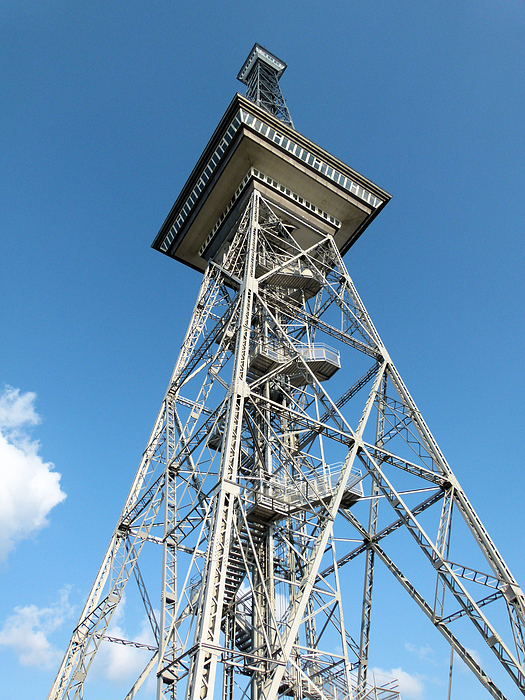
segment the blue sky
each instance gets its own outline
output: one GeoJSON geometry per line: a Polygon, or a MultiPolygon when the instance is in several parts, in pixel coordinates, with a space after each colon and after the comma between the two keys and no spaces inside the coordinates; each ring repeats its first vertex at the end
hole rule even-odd
{"type": "MultiPolygon", "coordinates": [[[[0,411],[0,511],[0,685],[2,697],[23,700],[45,697],[116,520],[155,417],[187,325],[201,276],[150,249],[151,243],[234,92],[245,90],[234,78],[256,40],[289,64],[281,83],[296,129],[393,194],[392,201],[344,259],[391,355],[469,497],[516,577],[524,584],[523,437],[525,256],[523,203],[525,186],[525,4],[522,0],[286,2],[50,1],[3,0],[0,6],[0,160],[1,294],[0,411]],[[28,488],[29,475],[40,474],[39,489],[28,488]]],[[[397,645],[379,645],[372,665],[407,673],[407,700],[435,700],[446,697],[448,651],[401,593],[397,645]]],[[[459,670],[454,679],[456,696],[485,697],[475,681],[459,670]]],[[[119,681],[126,685],[126,664],[108,680],[107,700],[121,696],[119,681]]],[[[486,657],[480,641],[473,651],[486,657]]]]}

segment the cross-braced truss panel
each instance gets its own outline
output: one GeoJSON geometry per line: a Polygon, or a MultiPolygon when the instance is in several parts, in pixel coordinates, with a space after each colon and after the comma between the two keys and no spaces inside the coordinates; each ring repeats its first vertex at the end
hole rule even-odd
{"type": "Polygon", "coordinates": [[[306,249],[275,206],[255,190],[227,243],[206,270],[190,324],[154,429],[109,547],[49,698],[89,698],[88,672],[101,644],[135,645],[144,655],[144,667],[126,698],[139,697],[152,677],[158,698],[271,700],[278,698],[332,700],[400,697],[394,680],[375,681],[367,669],[373,641],[374,575],[378,566],[392,575],[494,698],[505,697],[469,650],[466,629],[475,631],[518,690],[524,693],[524,596],[459,485],[389,357],[351,281],[332,236],[313,229],[306,249]],[[149,626],[148,641],[120,639],[111,635],[111,620],[132,580],[149,626]]]}

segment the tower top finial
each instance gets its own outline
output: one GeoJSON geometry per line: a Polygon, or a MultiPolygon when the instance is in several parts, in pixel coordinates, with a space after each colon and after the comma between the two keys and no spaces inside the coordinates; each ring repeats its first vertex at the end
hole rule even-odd
{"type": "Polygon", "coordinates": [[[286,68],[286,64],[268,51],[256,43],[242,67],[237,78],[247,86],[246,97],[287,124],[293,127],[293,123],[279,85],[279,79],[286,68]]]}

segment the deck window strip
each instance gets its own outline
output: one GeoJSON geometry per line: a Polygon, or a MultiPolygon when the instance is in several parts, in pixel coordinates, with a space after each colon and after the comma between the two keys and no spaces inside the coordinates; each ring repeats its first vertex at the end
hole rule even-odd
{"type": "Polygon", "coordinates": [[[240,113],[237,113],[219,144],[206,165],[197,183],[188,197],[182,208],[181,212],[167,234],[161,246],[161,251],[167,251],[186,218],[197,201],[199,195],[204,187],[210,179],[221,160],[223,154],[229,144],[233,139],[242,122],[240,113]]]}
{"type": "Polygon", "coordinates": [[[382,204],[382,200],[340,173],[286,137],[277,133],[267,125],[243,110],[240,110],[240,117],[244,123],[254,127],[258,132],[265,136],[268,134],[271,140],[283,148],[304,161],[308,161],[313,168],[328,176],[332,180],[359,197],[376,208],[382,204]]]}

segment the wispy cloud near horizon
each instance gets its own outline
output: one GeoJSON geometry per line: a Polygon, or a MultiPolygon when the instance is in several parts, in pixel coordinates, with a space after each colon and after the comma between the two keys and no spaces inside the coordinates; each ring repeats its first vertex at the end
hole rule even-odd
{"type": "Polygon", "coordinates": [[[7,619],[0,630],[0,646],[9,647],[15,652],[21,665],[27,667],[36,667],[47,671],[59,663],[63,653],[51,644],[47,637],[61,626],[71,615],[73,611],[68,599],[69,589],[62,590],[58,601],[50,607],[40,608],[33,604],[16,607],[13,612],[7,619]]]}

